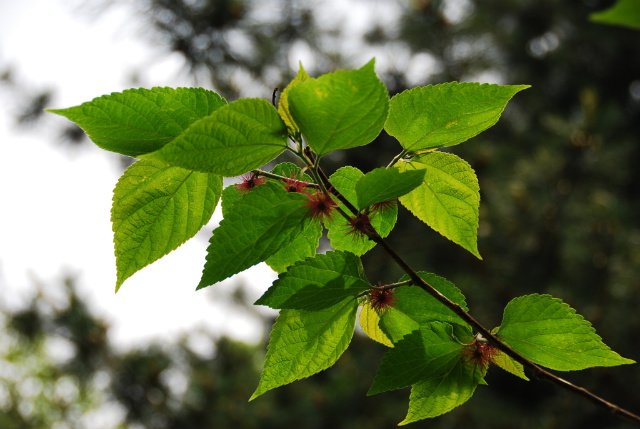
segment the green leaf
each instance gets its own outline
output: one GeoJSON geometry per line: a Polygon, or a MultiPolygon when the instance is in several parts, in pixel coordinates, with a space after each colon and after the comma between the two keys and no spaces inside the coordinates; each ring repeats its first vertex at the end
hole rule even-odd
{"type": "MultiPolygon", "coordinates": [[[[274,271],[281,273],[285,271],[288,267],[296,262],[315,255],[322,235],[324,230],[320,222],[312,222],[304,231],[304,232],[293,241],[281,249],[265,261],[274,271]]],[[[313,182],[312,178],[306,174],[303,174],[301,168],[292,163],[285,162],[277,164],[272,170],[271,173],[309,183],[313,182]]],[[[282,185],[282,182],[268,177],[266,181],[272,181],[282,185]]]]}
{"type": "Polygon", "coordinates": [[[455,145],[465,141],[492,126],[497,122],[508,101],[518,92],[530,86],[526,85],[504,86],[488,84],[450,82],[443,84],[414,88],[395,95],[390,102],[388,119],[385,124],[385,131],[398,139],[403,148],[414,153],[419,153],[426,150],[455,145]]]}
{"type": "Polygon", "coordinates": [[[209,116],[195,123],[182,134],[164,147],[150,156],[187,169],[206,172],[211,172],[225,176],[236,176],[261,166],[274,159],[287,148],[287,131],[286,126],[273,106],[264,99],[240,99],[221,108],[209,116]]]}
{"type": "Polygon", "coordinates": [[[514,360],[503,352],[498,350],[495,356],[492,361],[496,365],[506,371],[514,375],[527,381],[529,381],[528,377],[526,377],[523,366],[518,362],[514,360]]]}
{"type": "Polygon", "coordinates": [[[319,311],[293,310],[282,310],[273,328],[263,371],[258,387],[250,399],[250,401],[269,390],[312,375],[332,366],[346,349],[351,341],[353,335],[358,304],[354,298],[347,298],[333,306],[319,311]]]}
{"type": "Polygon", "coordinates": [[[435,374],[428,379],[413,385],[410,397],[407,417],[398,425],[403,425],[420,420],[441,415],[451,410],[469,400],[477,387],[483,381],[481,371],[476,371],[459,359],[450,369],[443,373],[435,374]]]}
{"type": "MultiPolygon", "coordinates": [[[[451,310],[437,300],[428,293],[419,287],[414,285],[410,286],[402,286],[395,289],[396,309],[406,314],[419,325],[435,321],[450,323],[469,328],[469,325],[451,310]]],[[[450,300],[459,305],[466,311],[468,310],[464,296],[458,288],[452,283],[443,278],[431,273],[423,272],[417,272],[418,275],[435,289],[450,300]]],[[[409,280],[409,276],[405,275],[398,281],[401,282],[409,280]]]]}
{"type": "Polygon", "coordinates": [[[226,218],[232,206],[243,197],[242,193],[235,185],[231,185],[226,187],[222,192],[221,202],[222,212],[223,218],[226,218]]]}
{"type": "Polygon", "coordinates": [[[359,319],[362,330],[372,339],[388,347],[394,347],[394,345],[386,334],[382,330],[379,325],[381,315],[376,310],[372,308],[370,303],[366,302],[362,307],[359,319]]]}
{"type": "MultiPolygon", "coordinates": [[[[298,237],[265,260],[266,264],[273,270],[279,273],[286,271],[289,266],[309,256],[315,255],[323,232],[322,224],[318,222],[311,222],[298,237]]],[[[222,216],[226,217],[230,207],[237,201],[243,197],[242,193],[238,191],[235,186],[227,186],[222,193],[222,216]]]]}
{"type": "Polygon", "coordinates": [[[374,59],[360,69],[356,70],[342,70],[323,75],[316,79],[307,79],[293,86],[288,94],[289,109],[295,123],[301,131],[310,147],[320,156],[335,150],[351,148],[368,144],[375,139],[382,129],[387,116],[389,100],[387,91],[385,86],[376,75],[374,69],[374,59]]]}
{"type": "Polygon", "coordinates": [[[391,307],[384,312],[380,316],[379,326],[382,331],[393,344],[395,344],[407,335],[420,329],[420,324],[405,313],[397,308],[391,307]]]}
{"type": "Polygon", "coordinates": [[[200,88],[156,88],[149,89],[131,89],[102,96],[78,106],[65,109],[52,109],[47,111],[64,116],[82,128],[96,145],[104,149],[133,157],[156,151],[183,133],[192,123],[210,115],[222,106],[226,105],[226,101],[214,92],[200,88]]]}
{"type": "Polygon", "coordinates": [[[265,261],[268,266],[278,273],[283,273],[293,264],[308,257],[315,255],[324,230],[321,223],[317,222],[311,222],[299,236],[290,243],[271,256],[265,261]]]}
{"type": "Polygon", "coordinates": [[[477,231],[479,223],[479,205],[480,201],[479,186],[476,176],[472,168],[463,160],[453,154],[440,152],[432,152],[415,158],[408,162],[399,161],[396,165],[400,171],[426,170],[424,181],[420,186],[404,196],[400,197],[400,202],[417,217],[445,237],[464,248],[480,259],[480,255],[477,248],[477,231]]]}
{"type": "Polygon", "coordinates": [[[210,219],[222,192],[222,178],[216,175],[189,171],[176,167],[170,167],[160,161],[152,160],[141,160],[130,166],[120,178],[114,190],[111,218],[113,225],[117,275],[116,292],[126,279],[139,270],[167,254],[195,235],[210,219]]]}
{"type": "Polygon", "coordinates": [[[289,101],[289,91],[295,86],[310,79],[311,78],[304,69],[301,62],[299,64],[300,68],[297,75],[282,92],[278,106],[278,112],[287,126],[290,134],[298,141],[301,141],[300,136],[300,129],[295,122],[290,112],[289,101]]]}
{"type": "Polygon", "coordinates": [[[305,196],[297,193],[287,193],[282,186],[275,183],[265,183],[254,188],[231,206],[227,215],[213,233],[207,252],[207,259],[198,289],[214,284],[265,260],[298,237],[311,222],[304,204],[305,196]]]}
{"type": "MultiPolygon", "coordinates": [[[[289,162],[283,162],[276,165],[270,172],[284,177],[297,179],[309,183],[313,183],[312,177],[305,173],[303,173],[301,168],[294,164],[289,162]]],[[[267,178],[267,180],[271,180],[275,181],[277,180],[271,178],[267,178]]]]}
{"type": "Polygon", "coordinates": [[[360,293],[369,289],[370,285],[365,275],[360,258],[349,252],[333,251],[311,257],[297,263],[290,267],[287,272],[282,274],[255,304],[268,306],[275,309],[321,310],[335,305],[348,297],[354,298],[360,293]]]}
{"type": "Polygon", "coordinates": [[[543,366],[556,370],[567,371],[599,366],[613,366],[634,363],[634,361],[622,357],[605,345],[590,324],[572,308],[559,299],[546,295],[533,294],[513,299],[505,308],[502,323],[498,332],[499,337],[516,351],[528,359],[543,366]]]}
{"type": "MultiPolygon", "coordinates": [[[[380,328],[394,344],[401,340],[405,335],[409,334],[429,322],[444,322],[453,324],[453,334],[460,341],[466,342],[470,341],[471,327],[456,314],[426,292],[417,286],[401,286],[395,289],[394,297],[396,302],[394,306],[380,316],[380,328]]],[[[441,277],[419,270],[418,275],[435,289],[468,312],[464,296],[454,284],[441,277]]],[[[405,275],[398,282],[409,280],[409,276],[405,275]]]]}
{"type": "MultiPolygon", "coordinates": [[[[314,222],[307,226],[301,234],[290,243],[283,247],[264,261],[275,271],[282,274],[292,264],[307,257],[315,255],[324,229],[320,223],[314,222]]],[[[238,190],[236,186],[229,186],[222,191],[222,208],[223,216],[227,217],[230,208],[239,200],[243,197],[243,193],[238,190]]],[[[307,174],[301,175],[301,169],[291,163],[280,163],[270,172],[286,177],[296,177],[302,180],[310,183],[312,180],[307,174]]],[[[265,179],[279,186],[283,186],[281,181],[269,178],[265,179]]]]}
{"type": "Polygon", "coordinates": [[[358,209],[361,210],[373,204],[396,199],[406,194],[422,184],[426,172],[422,170],[410,170],[403,172],[396,168],[386,168],[378,168],[368,173],[363,177],[358,180],[355,188],[357,195],[358,209]]]}
{"type": "MultiPolygon", "coordinates": [[[[284,162],[276,165],[271,172],[280,176],[289,177],[300,178],[300,180],[310,183],[312,182],[312,178],[306,174],[301,175],[302,170],[293,163],[284,162]]],[[[230,207],[244,195],[241,191],[238,190],[237,185],[231,185],[233,186],[228,186],[223,190],[222,197],[222,205],[223,217],[226,217],[230,207]]],[[[266,181],[270,181],[274,183],[283,185],[281,181],[265,177],[266,181]]],[[[304,259],[304,255],[303,257],[299,259],[304,259]]]]}
{"type": "MultiPolygon", "coordinates": [[[[402,286],[395,289],[394,297],[396,302],[394,307],[390,308],[381,315],[379,325],[382,330],[394,344],[410,333],[431,322],[444,322],[453,324],[454,336],[460,341],[468,342],[471,334],[471,328],[453,312],[422,289],[416,286],[402,286]]],[[[464,296],[457,287],[443,278],[427,272],[417,272],[418,275],[439,292],[452,301],[468,311],[464,296]]],[[[408,276],[404,275],[398,282],[409,280],[408,276]]]]}
{"type": "MultiPolygon", "coordinates": [[[[349,226],[346,220],[337,213],[330,220],[325,221],[325,226],[328,230],[328,234],[332,247],[337,250],[343,250],[348,251],[357,255],[362,255],[375,246],[375,243],[367,238],[358,236],[350,232],[349,226]]],[[[345,198],[355,206],[357,202],[356,190],[356,184],[364,175],[361,171],[354,167],[347,166],[339,169],[330,177],[330,181],[334,188],[340,192],[345,198]]],[[[393,205],[381,211],[372,212],[370,216],[371,224],[382,237],[386,237],[391,231],[395,225],[397,218],[397,205],[393,205]]],[[[339,201],[339,207],[348,214],[352,213],[339,201]]]]}
{"type": "Polygon", "coordinates": [[[460,360],[462,345],[453,340],[453,331],[451,325],[438,322],[434,322],[425,325],[405,336],[387,351],[377,372],[373,383],[367,395],[371,395],[395,389],[403,388],[419,382],[433,378],[449,371],[460,360]]]}
{"type": "Polygon", "coordinates": [[[605,24],[623,26],[635,29],[640,29],[640,2],[637,0],[619,0],[615,5],[603,11],[591,14],[589,18],[593,22],[605,24]]]}

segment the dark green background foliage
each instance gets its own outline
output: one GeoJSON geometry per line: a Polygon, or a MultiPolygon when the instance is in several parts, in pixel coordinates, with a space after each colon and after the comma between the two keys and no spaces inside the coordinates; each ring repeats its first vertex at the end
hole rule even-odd
{"type": "MultiPolygon", "coordinates": [[[[640,263],[639,189],[640,126],[640,32],[592,23],[588,14],[612,5],[611,1],[516,0],[472,1],[467,18],[455,23],[447,19],[442,0],[402,2],[403,14],[395,27],[370,27],[363,42],[378,49],[405,46],[414,54],[427,52],[437,60],[441,71],[422,82],[409,81],[404,67],[385,64],[379,56],[376,65],[392,96],[408,87],[459,80],[475,80],[489,72],[507,84],[529,84],[533,87],[519,95],[509,105],[498,125],[451,151],[469,162],[478,175],[481,191],[479,247],[482,261],[441,237],[401,209],[399,223],[388,239],[416,269],[436,272],[463,289],[472,314],[488,326],[499,326],[505,304],[515,296],[544,292],[564,300],[592,323],[609,346],[625,357],[638,360],[640,331],[640,282],[636,271],[640,263]]],[[[395,425],[405,415],[408,389],[365,397],[385,348],[359,335],[334,367],[309,379],[281,387],[247,404],[259,377],[265,346],[251,347],[225,339],[217,340],[216,356],[207,360],[191,352],[182,341],[118,355],[104,343],[105,327],[88,314],[79,301],[72,299],[69,308],[58,315],[46,316],[35,309],[9,316],[4,335],[20,338],[20,346],[29,351],[52,325],[73,332],[78,354],[62,368],[52,367],[43,379],[48,384],[61,374],[72,374],[80,380],[102,368],[112,375],[108,397],[124,405],[128,420],[150,428],[251,427],[384,427],[395,425]],[[177,358],[190,376],[184,400],[174,400],[159,379],[177,358]]],[[[330,70],[363,65],[341,52],[340,29],[328,35],[318,10],[299,7],[292,1],[273,1],[273,8],[281,8],[275,21],[263,22],[255,18],[256,3],[239,0],[202,0],[191,6],[176,0],[149,0],[144,18],[157,30],[155,42],[184,55],[193,71],[207,71],[215,88],[230,101],[242,95],[270,99],[270,91],[249,94],[232,84],[230,77],[242,70],[267,86],[269,70],[274,66],[282,72],[281,89],[294,75],[286,57],[295,41],[305,41],[316,55],[317,75],[330,70]],[[226,36],[239,28],[255,46],[252,56],[238,52],[226,36]]],[[[490,389],[480,386],[469,403],[437,419],[415,423],[414,427],[538,428],[629,427],[579,398],[534,380],[528,383],[493,369],[487,377],[490,389]]],[[[636,413],[640,373],[631,366],[570,373],[567,378],[636,413]]],[[[383,132],[373,144],[326,156],[322,165],[329,174],[342,165],[351,164],[366,172],[387,163],[401,148],[383,132]]],[[[402,275],[379,248],[362,257],[370,281],[394,282],[402,275]]],[[[12,406],[0,418],[0,426],[9,428],[25,426],[12,406]]],[[[49,427],[32,421],[30,427],[49,427]]]]}

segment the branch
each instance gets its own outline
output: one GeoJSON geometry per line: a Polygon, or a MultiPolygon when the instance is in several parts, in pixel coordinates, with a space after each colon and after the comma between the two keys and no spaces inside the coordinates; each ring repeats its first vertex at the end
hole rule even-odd
{"type": "MultiPolygon", "coordinates": [[[[483,336],[488,342],[532,372],[537,379],[543,380],[569,391],[607,410],[614,415],[640,426],[640,417],[592,393],[586,389],[575,385],[553,374],[527,359],[512,349],[489,330],[482,325],[460,306],[449,299],[421,278],[409,265],[375,230],[367,234],[369,238],[384,249],[396,263],[409,277],[414,285],[419,287],[428,293],[438,301],[451,310],[483,336]]],[[[318,176],[323,180],[324,184],[354,215],[358,213],[357,209],[333,187],[325,173],[318,167],[318,176]]]]}

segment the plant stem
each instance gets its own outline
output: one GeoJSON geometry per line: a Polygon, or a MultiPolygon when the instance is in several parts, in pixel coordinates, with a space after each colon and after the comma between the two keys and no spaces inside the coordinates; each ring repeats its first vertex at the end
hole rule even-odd
{"type": "MultiPolygon", "coordinates": [[[[273,179],[281,181],[286,183],[286,181],[291,179],[291,178],[264,171],[259,169],[255,169],[257,170],[253,170],[256,174],[273,179]]],[[[307,183],[306,186],[307,187],[319,188],[320,186],[318,184],[314,183],[307,183]]]]}
{"type": "Polygon", "coordinates": [[[400,159],[406,155],[408,151],[405,149],[393,158],[386,168],[390,168],[391,167],[400,159]]]}

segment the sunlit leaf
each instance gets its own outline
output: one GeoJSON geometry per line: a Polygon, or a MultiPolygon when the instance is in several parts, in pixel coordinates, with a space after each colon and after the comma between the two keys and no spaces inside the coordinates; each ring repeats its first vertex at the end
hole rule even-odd
{"type": "Polygon", "coordinates": [[[137,271],[172,251],[196,234],[210,219],[222,192],[222,178],[216,175],[189,171],[178,167],[170,167],[160,161],[150,160],[141,160],[130,166],[121,177],[114,190],[113,203],[111,217],[113,225],[117,273],[116,291],[124,281],[137,271]]]}
{"type": "Polygon", "coordinates": [[[287,148],[287,130],[285,124],[273,106],[267,100],[246,98],[235,101],[219,109],[214,113],[195,123],[178,137],[150,156],[187,169],[206,172],[211,172],[225,176],[236,176],[262,166],[275,158],[287,148]]]}
{"type": "Polygon", "coordinates": [[[389,100],[388,94],[385,86],[375,73],[373,60],[358,70],[342,70],[320,76],[316,79],[306,79],[293,86],[288,94],[288,98],[290,113],[311,148],[320,156],[332,151],[360,146],[370,143],[381,131],[387,116],[389,100]]]}
{"type": "Polygon", "coordinates": [[[591,324],[587,321],[572,308],[561,300],[547,295],[532,294],[513,299],[505,308],[502,323],[498,332],[499,337],[516,351],[528,359],[543,366],[556,370],[568,371],[600,366],[606,367],[634,363],[634,361],[622,357],[604,344],[591,324]]]}
{"type": "Polygon", "coordinates": [[[210,115],[222,106],[226,105],[226,101],[214,92],[200,88],[163,88],[157,87],[150,89],[131,89],[102,96],[78,106],[65,109],[51,109],[50,112],[62,115],[74,122],[83,129],[94,143],[103,149],[134,157],[158,150],[181,134],[193,123],[210,115]]]}
{"type": "Polygon", "coordinates": [[[258,387],[249,400],[252,400],[269,390],[315,374],[332,366],[347,348],[353,335],[358,304],[355,298],[347,298],[333,306],[319,311],[293,310],[282,310],[272,330],[264,367],[258,387]]]}
{"type": "Polygon", "coordinates": [[[269,306],[276,309],[293,309],[316,310],[324,309],[332,306],[348,297],[356,298],[356,296],[370,287],[359,257],[351,253],[339,251],[332,251],[297,262],[281,275],[256,303],[256,304],[269,306]]]}
{"type": "Polygon", "coordinates": [[[214,284],[265,260],[298,237],[311,222],[304,204],[305,196],[297,193],[287,193],[282,186],[275,183],[265,183],[254,188],[231,206],[226,216],[214,231],[207,252],[206,262],[198,289],[214,284]]]}
{"type": "Polygon", "coordinates": [[[416,153],[436,148],[450,146],[461,143],[478,134],[496,123],[509,100],[518,92],[530,86],[524,85],[504,86],[488,84],[450,82],[450,83],[413,88],[396,95],[391,99],[388,118],[384,129],[391,135],[397,138],[402,146],[408,151],[416,153]]]}
{"type": "Polygon", "coordinates": [[[410,162],[401,161],[396,164],[397,168],[401,171],[422,170],[426,171],[423,183],[414,190],[400,198],[400,202],[406,207],[417,217],[445,237],[458,244],[476,256],[481,259],[477,246],[477,233],[479,222],[479,208],[480,198],[478,181],[474,171],[465,161],[453,154],[436,151],[413,158],[410,162]]]}

